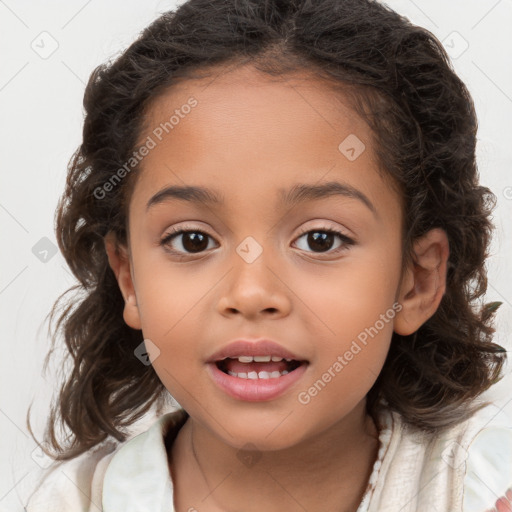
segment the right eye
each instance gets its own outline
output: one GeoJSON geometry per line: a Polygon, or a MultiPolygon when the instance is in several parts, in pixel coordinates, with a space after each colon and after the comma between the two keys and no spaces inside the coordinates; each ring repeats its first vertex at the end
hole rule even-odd
{"type": "Polygon", "coordinates": [[[188,230],[176,228],[172,228],[170,233],[167,233],[160,242],[160,245],[165,247],[169,252],[180,255],[187,254],[197,254],[209,248],[208,245],[208,239],[213,239],[210,235],[198,230],[188,230]]]}

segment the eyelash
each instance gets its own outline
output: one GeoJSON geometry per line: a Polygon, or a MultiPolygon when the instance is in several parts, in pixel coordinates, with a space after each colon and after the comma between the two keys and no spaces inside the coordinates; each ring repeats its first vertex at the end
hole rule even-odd
{"type": "MultiPolygon", "coordinates": [[[[342,245],[334,250],[329,250],[326,252],[320,252],[316,253],[312,251],[311,252],[319,255],[326,254],[330,255],[334,254],[338,254],[349,249],[350,246],[355,245],[355,241],[339,231],[329,228],[320,226],[312,229],[303,229],[296,238],[296,241],[306,234],[314,232],[318,232],[330,234],[338,236],[342,243],[342,245]]],[[[185,253],[173,250],[168,247],[171,240],[180,235],[188,233],[200,233],[210,238],[214,238],[207,233],[198,229],[175,228],[171,228],[171,231],[162,238],[159,244],[164,247],[166,251],[174,255],[184,258],[190,255],[191,256],[200,254],[202,253],[185,253]]]]}

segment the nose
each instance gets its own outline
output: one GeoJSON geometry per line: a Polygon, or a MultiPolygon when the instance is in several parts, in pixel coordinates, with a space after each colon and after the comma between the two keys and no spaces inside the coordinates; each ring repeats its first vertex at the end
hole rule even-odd
{"type": "Polygon", "coordinates": [[[247,262],[236,253],[232,259],[233,265],[225,278],[221,295],[218,301],[218,312],[225,316],[232,316],[239,313],[246,318],[254,320],[261,316],[266,317],[278,318],[288,315],[291,309],[290,290],[283,280],[282,272],[272,264],[272,259],[276,262],[276,258],[265,257],[265,250],[255,261],[247,262]]]}

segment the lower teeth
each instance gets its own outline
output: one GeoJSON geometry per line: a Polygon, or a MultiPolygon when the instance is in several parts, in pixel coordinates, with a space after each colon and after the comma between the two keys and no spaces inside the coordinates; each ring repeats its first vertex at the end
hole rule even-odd
{"type": "Polygon", "coordinates": [[[278,378],[289,373],[287,370],[281,372],[277,371],[270,372],[262,371],[258,373],[254,371],[246,373],[242,372],[241,373],[237,373],[230,371],[226,372],[231,376],[240,378],[245,379],[253,379],[251,380],[261,379],[278,378]]]}

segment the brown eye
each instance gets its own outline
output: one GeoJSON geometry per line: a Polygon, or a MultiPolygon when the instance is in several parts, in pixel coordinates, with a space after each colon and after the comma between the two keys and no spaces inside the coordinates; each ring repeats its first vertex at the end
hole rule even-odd
{"type": "Polygon", "coordinates": [[[168,247],[170,247],[171,252],[175,253],[190,254],[196,254],[208,249],[208,241],[211,237],[205,233],[198,231],[192,231],[178,230],[168,235],[161,241],[161,245],[168,247]]]}
{"type": "Polygon", "coordinates": [[[322,253],[330,251],[330,253],[336,253],[340,251],[346,250],[349,246],[354,244],[354,241],[340,232],[330,229],[313,229],[302,233],[297,240],[304,239],[306,247],[300,247],[298,248],[311,252],[322,253]],[[340,242],[331,252],[331,250],[336,243],[336,239],[340,240],[340,242]],[[308,248],[312,250],[308,251],[308,248]]]}
{"type": "Polygon", "coordinates": [[[331,249],[334,244],[335,240],[334,241],[335,236],[331,233],[322,233],[317,231],[315,232],[311,232],[307,234],[307,243],[314,251],[318,252],[322,252],[331,249]]]}

